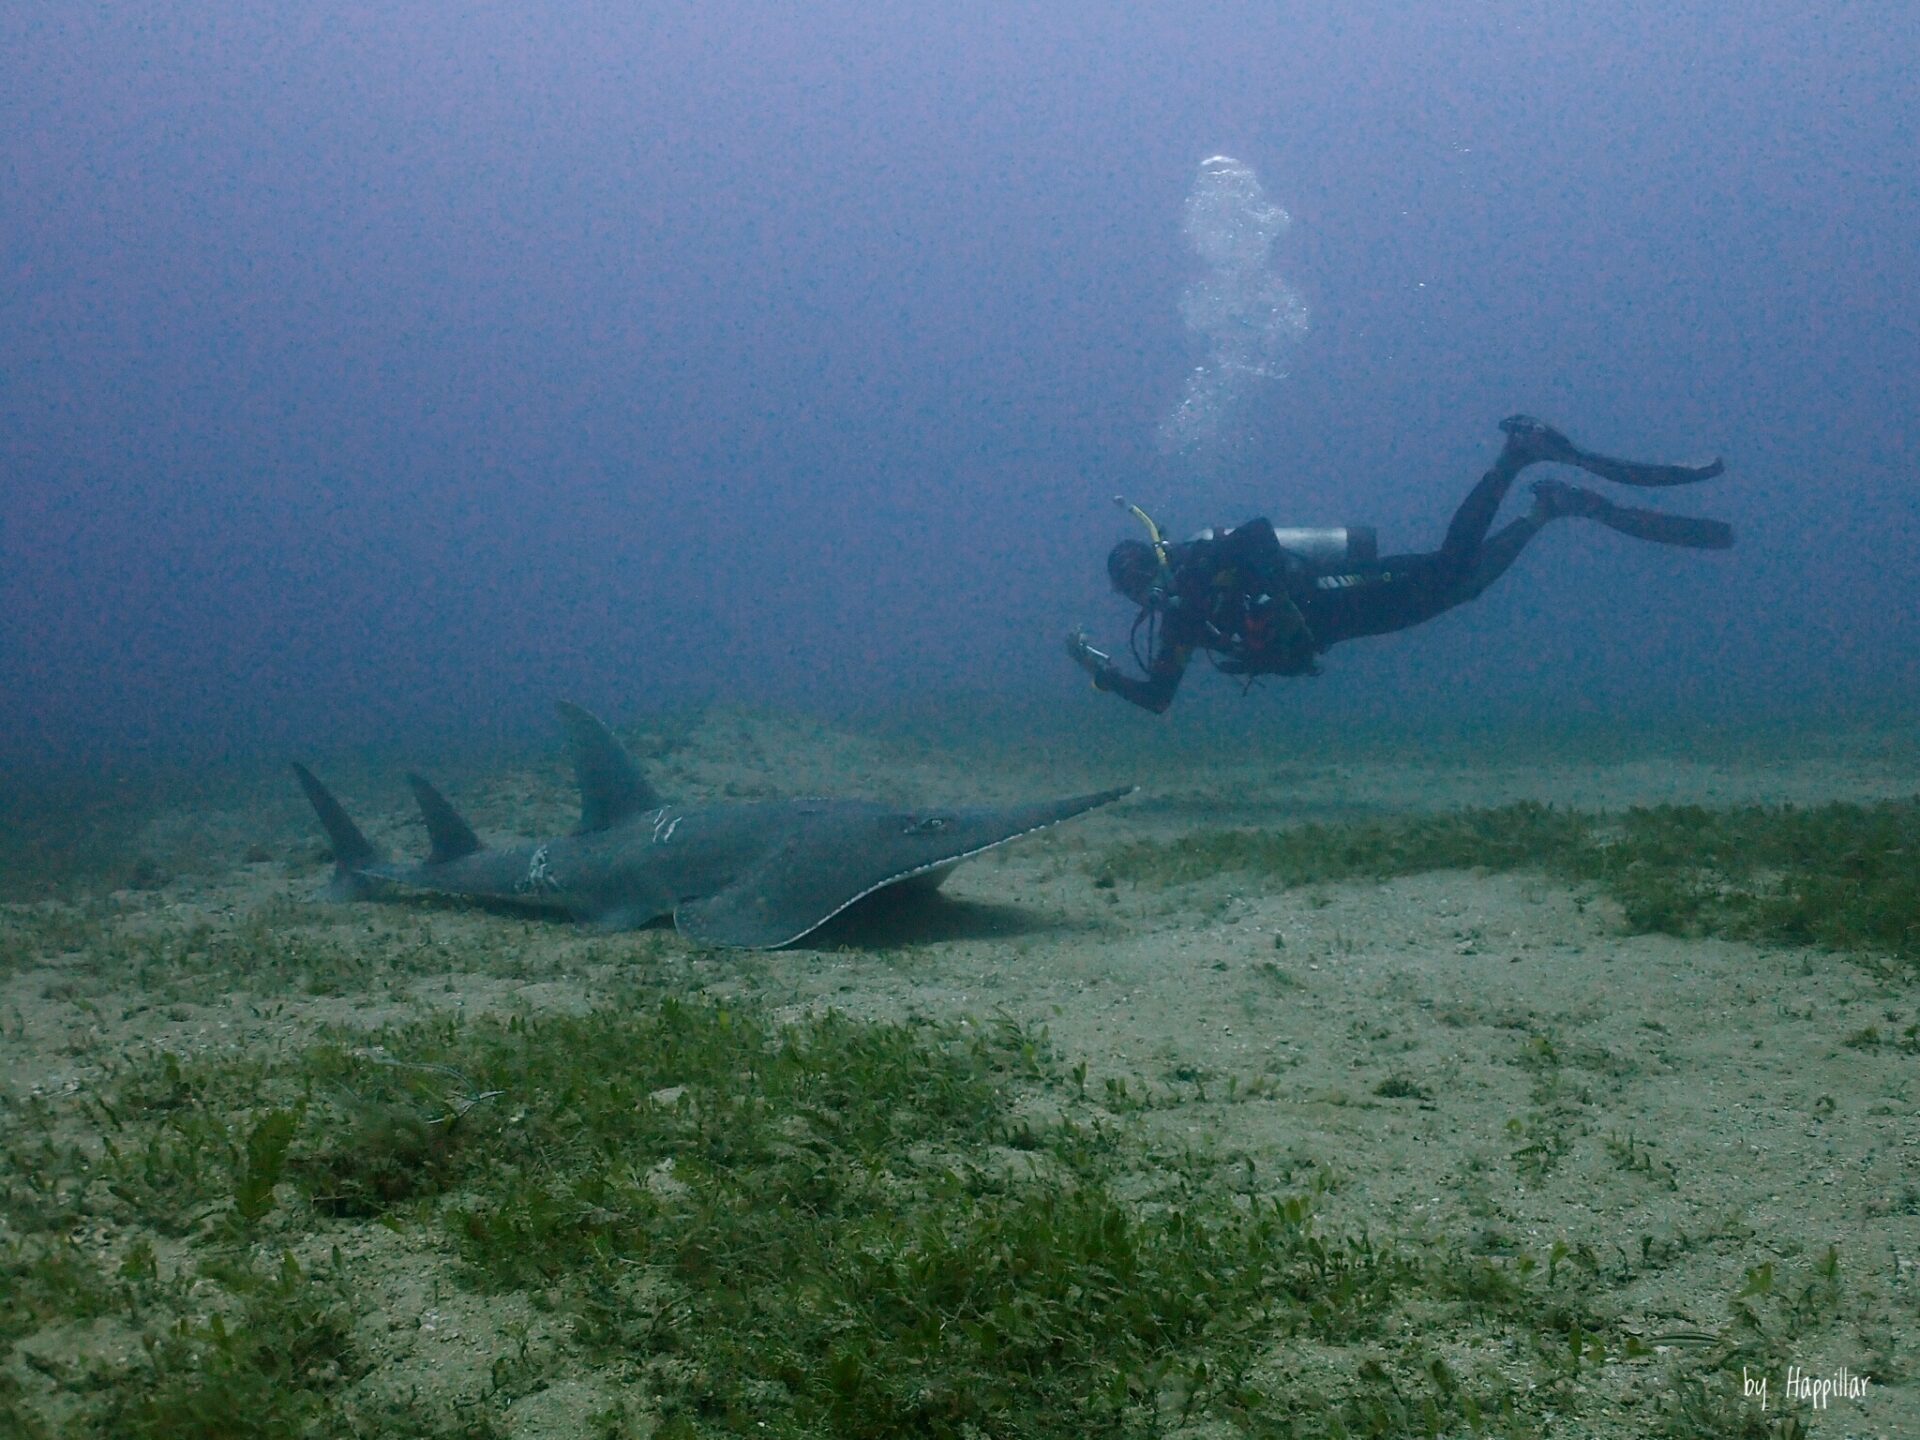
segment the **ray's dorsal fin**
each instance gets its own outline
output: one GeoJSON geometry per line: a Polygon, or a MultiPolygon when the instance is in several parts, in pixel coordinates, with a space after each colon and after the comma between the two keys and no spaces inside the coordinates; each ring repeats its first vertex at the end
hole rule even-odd
{"type": "Polygon", "coordinates": [[[631,817],[660,808],[664,803],[622,744],[600,720],[574,703],[562,700],[556,702],[581,795],[581,818],[577,833],[585,834],[609,828],[631,817]]]}
{"type": "Polygon", "coordinates": [[[415,772],[406,776],[427,826],[431,848],[426,863],[430,865],[446,863],[474,853],[483,847],[470,825],[428,781],[415,772]]]}

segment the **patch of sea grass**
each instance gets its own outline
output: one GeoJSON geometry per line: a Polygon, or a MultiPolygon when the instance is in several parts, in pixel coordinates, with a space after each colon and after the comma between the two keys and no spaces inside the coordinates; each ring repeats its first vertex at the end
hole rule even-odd
{"type": "Polygon", "coordinates": [[[1279,830],[1209,829],[1166,841],[1136,841],[1108,848],[1090,867],[1098,880],[1160,886],[1188,883],[1225,872],[1256,875],[1284,886],[1394,877],[1440,870],[1535,871],[1599,888],[1619,902],[1633,931],[1789,943],[1920,961],[1920,798],[1865,803],[1845,801],[1805,807],[1751,805],[1718,809],[1667,804],[1604,814],[1561,809],[1533,802],[1345,824],[1307,824],[1279,830]]]}
{"type": "Polygon", "coordinates": [[[1205,879],[1224,871],[1256,874],[1290,887],[1363,878],[1386,878],[1441,869],[1518,869],[1582,843],[1590,822],[1582,816],[1531,802],[1498,807],[1348,823],[1311,823],[1280,829],[1224,829],[1196,831],[1172,840],[1141,840],[1112,846],[1092,863],[1096,876],[1138,884],[1173,885],[1205,879]]]}
{"type": "MultiPolygon", "coordinates": [[[[583,1015],[435,1017],[297,1051],[133,1059],[92,1104],[15,1113],[24,1144],[73,1143],[60,1194],[1,1191],[0,1224],[25,1237],[0,1249],[0,1341],[28,1359],[0,1414],[19,1435],[492,1434],[508,1403],[557,1380],[620,1375],[627,1420],[605,1434],[824,1436],[1123,1436],[1178,1432],[1314,1437],[1533,1432],[1601,1416],[1601,1367],[1620,1357],[1653,1364],[1652,1350],[1615,1322],[1609,1275],[1578,1235],[1543,1256],[1469,1237],[1376,1235],[1321,1224],[1312,1192],[1191,1143],[1170,1152],[1128,1111],[1090,1098],[1083,1069],[1062,1069],[1042,1031],[1009,1021],[873,1023],[826,1012],[783,1021],[750,1004],[629,997],[583,1015]],[[463,1323],[484,1328],[488,1311],[536,1317],[542,1348],[512,1350],[512,1328],[469,1338],[498,1357],[461,1398],[421,1413],[404,1372],[387,1377],[368,1317],[396,1301],[367,1256],[403,1251],[407,1305],[462,1289],[492,1297],[463,1323]],[[73,1340],[107,1322],[125,1339],[106,1360],[73,1340]]],[[[1647,1382],[1662,1395],[1721,1383],[1777,1337],[1825,1329],[1837,1311],[1809,1303],[1780,1316],[1747,1295],[1721,1328],[1647,1382]]],[[[1543,1038],[1525,1061],[1548,1081],[1560,1057],[1543,1038]]],[[[1649,1433],[1716,1435],[1685,1418],[1649,1433]]]]}

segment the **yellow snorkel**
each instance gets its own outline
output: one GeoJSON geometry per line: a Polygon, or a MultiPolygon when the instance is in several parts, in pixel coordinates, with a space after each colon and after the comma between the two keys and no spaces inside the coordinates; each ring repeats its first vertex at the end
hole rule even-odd
{"type": "Polygon", "coordinates": [[[1158,565],[1158,571],[1150,592],[1153,602],[1149,608],[1158,608],[1158,603],[1164,600],[1171,588],[1172,573],[1168,555],[1167,543],[1159,526],[1144,509],[1121,495],[1114,495],[1113,500],[1116,505],[1132,513],[1145,528],[1158,565]]]}
{"type": "Polygon", "coordinates": [[[1113,502],[1119,507],[1129,511],[1139,520],[1148,533],[1149,540],[1160,564],[1164,567],[1168,564],[1166,544],[1163,534],[1157,524],[1144,509],[1121,495],[1114,495],[1113,502]]]}

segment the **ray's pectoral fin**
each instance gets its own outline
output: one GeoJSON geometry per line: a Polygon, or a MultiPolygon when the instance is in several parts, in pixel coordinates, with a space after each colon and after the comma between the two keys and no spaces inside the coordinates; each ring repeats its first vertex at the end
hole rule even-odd
{"type": "Polygon", "coordinates": [[[706,896],[683,902],[674,913],[678,930],[699,944],[768,950],[796,942],[868,894],[907,881],[935,882],[962,859],[1131,794],[1131,786],[1079,797],[1024,806],[896,813],[862,805],[830,806],[797,825],[729,883],[706,896]]]}
{"type": "Polygon", "coordinates": [[[742,948],[775,948],[800,938],[863,894],[858,881],[834,865],[820,865],[797,836],[790,836],[736,878],[709,895],[680,903],[673,913],[678,931],[698,944],[742,948]]]}

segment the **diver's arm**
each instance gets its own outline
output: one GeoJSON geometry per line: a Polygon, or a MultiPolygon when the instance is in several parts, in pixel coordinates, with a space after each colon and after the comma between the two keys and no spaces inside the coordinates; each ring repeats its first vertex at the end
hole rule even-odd
{"type": "Polygon", "coordinates": [[[1084,631],[1077,629],[1069,634],[1067,644],[1069,656],[1088,672],[1096,689],[1115,693],[1134,704],[1157,714],[1168,710],[1179,686],[1191,654],[1190,646],[1164,644],[1154,657],[1146,680],[1136,680],[1115,666],[1108,655],[1092,646],[1084,631]]]}
{"type": "Polygon", "coordinates": [[[1137,706],[1156,714],[1164,713],[1170,706],[1180,685],[1192,651],[1184,645],[1167,645],[1155,657],[1146,679],[1138,681],[1110,664],[1094,675],[1095,688],[1113,692],[1137,706]]]}

